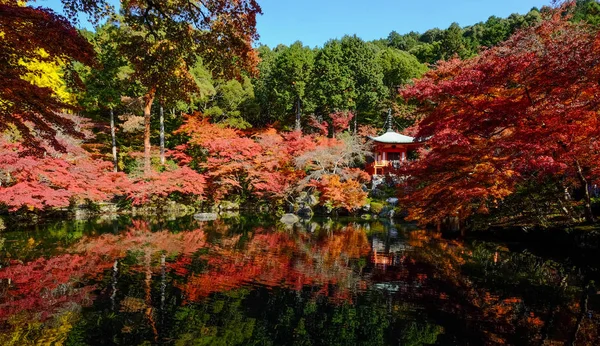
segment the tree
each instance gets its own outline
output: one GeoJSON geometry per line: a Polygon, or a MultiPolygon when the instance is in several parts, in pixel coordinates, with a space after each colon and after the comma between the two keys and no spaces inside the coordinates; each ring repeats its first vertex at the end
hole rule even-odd
{"type": "Polygon", "coordinates": [[[342,43],[338,40],[332,40],[327,42],[321,50],[316,54],[313,72],[310,85],[311,95],[315,103],[315,112],[323,114],[328,114],[337,110],[347,110],[355,108],[356,89],[354,80],[349,66],[345,64],[344,52],[342,48],[342,43]]]}
{"type": "Polygon", "coordinates": [[[255,89],[256,101],[260,108],[257,119],[252,119],[251,123],[254,125],[260,124],[261,125],[271,124],[275,121],[279,120],[276,109],[276,101],[275,96],[271,87],[273,77],[272,76],[272,70],[274,69],[275,59],[278,54],[278,49],[271,50],[268,46],[262,45],[256,49],[259,55],[260,61],[258,65],[259,75],[258,77],[253,79],[252,83],[255,89]]]}
{"type": "Polygon", "coordinates": [[[518,185],[528,181],[540,182],[547,176],[565,176],[564,189],[580,189],[586,220],[593,221],[589,191],[591,182],[598,177],[594,162],[598,160],[597,140],[600,134],[600,127],[597,119],[598,99],[598,65],[600,61],[597,53],[600,40],[599,33],[583,24],[572,24],[560,16],[563,7],[552,13],[553,17],[532,28],[517,33],[503,44],[484,52],[478,57],[465,61],[454,60],[441,63],[418,82],[403,91],[404,97],[421,101],[419,111],[424,117],[419,124],[418,138],[428,138],[429,151],[408,171],[410,191],[403,199],[411,206],[410,217],[425,222],[439,222],[448,217],[457,217],[463,220],[475,213],[487,213],[515,191],[518,185]]]}
{"type": "Polygon", "coordinates": [[[234,128],[243,129],[249,128],[252,126],[246,119],[254,116],[250,113],[256,112],[255,105],[255,99],[254,88],[249,77],[244,76],[241,82],[234,79],[226,81],[222,80],[214,81],[214,94],[204,99],[204,105],[200,108],[204,113],[204,115],[210,117],[214,123],[219,123],[227,125],[234,128]]]}
{"type": "MultiPolygon", "coordinates": [[[[36,157],[27,153],[20,141],[18,135],[9,136],[5,133],[0,140],[0,203],[13,211],[23,208],[43,210],[50,207],[66,207],[73,203],[84,203],[88,201],[96,202],[109,200],[115,196],[123,194],[131,187],[130,182],[122,173],[110,172],[110,163],[93,159],[89,153],[81,148],[79,141],[62,135],[55,139],[67,150],[68,154],[53,151],[51,147],[42,148],[50,154],[43,157],[36,157]]],[[[62,116],[75,123],[82,123],[84,119],[63,114],[62,116]]],[[[18,132],[14,126],[12,133],[18,132]]]]}
{"type": "Polygon", "coordinates": [[[573,19],[576,21],[585,21],[592,25],[596,26],[600,25],[600,3],[596,0],[577,0],[573,19]]]}
{"type": "Polygon", "coordinates": [[[392,31],[387,38],[387,45],[394,48],[405,51],[409,51],[417,45],[419,44],[419,39],[420,35],[415,32],[411,32],[405,35],[399,35],[396,31],[392,31]]]}
{"type": "Polygon", "coordinates": [[[424,65],[419,62],[416,57],[409,53],[391,48],[380,51],[378,58],[378,62],[383,71],[383,83],[394,95],[397,94],[396,88],[405,85],[415,78],[419,78],[427,69],[424,65]]]}
{"type": "Polygon", "coordinates": [[[144,139],[144,169],[146,174],[150,174],[150,126],[151,108],[156,96],[160,95],[161,99],[187,99],[191,93],[199,90],[189,70],[199,55],[206,62],[214,66],[213,75],[238,76],[243,69],[253,73],[258,59],[251,45],[253,40],[257,38],[255,16],[260,13],[260,7],[254,0],[232,1],[211,0],[198,5],[187,1],[151,2],[125,2],[121,9],[122,16],[120,20],[121,36],[120,47],[134,69],[133,77],[144,87],[144,116],[145,120],[144,139]]]}
{"type": "Polygon", "coordinates": [[[316,54],[311,87],[311,94],[315,104],[315,112],[322,116],[341,110],[352,110],[356,113],[372,110],[386,94],[381,67],[376,61],[378,47],[374,44],[365,42],[356,36],[345,36],[340,40],[334,40],[327,42],[323,48],[316,54]]]}
{"type": "Polygon", "coordinates": [[[383,75],[381,67],[377,63],[377,49],[374,45],[365,42],[361,39],[355,36],[346,36],[341,39],[342,50],[345,64],[349,70],[354,81],[354,87],[356,91],[355,107],[348,109],[354,109],[358,112],[372,110],[387,93],[383,84],[383,75]]]}
{"type": "Polygon", "coordinates": [[[18,0],[1,0],[0,5],[0,67],[0,131],[4,131],[12,125],[16,127],[23,138],[23,144],[33,153],[39,156],[44,152],[44,141],[49,143],[55,149],[65,152],[65,147],[56,139],[56,135],[61,132],[74,136],[82,137],[75,123],[58,112],[64,109],[73,109],[73,106],[60,99],[50,87],[33,84],[27,80],[28,69],[27,65],[35,62],[42,63],[53,63],[60,61],[69,64],[73,59],[86,64],[93,64],[94,53],[91,46],[66,19],[47,9],[20,6],[18,0]]]}
{"type": "Polygon", "coordinates": [[[364,204],[367,195],[361,188],[361,184],[367,181],[369,177],[364,171],[354,168],[364,161],[365,157],[370,154],[369,148],[355,135],[346,132],[340,134],[335,138],[321,138],[318,144],[314,149],[306,151],[295,158],[295,164],[297,168],[307,172],[306,177],[298,182],[298,189],[303,189],[307,187],[314,187],[322,193],[321,204],[328,204],[332,207],[337,208],[341,207],[350,210],[356,209],[364,204]]]}
{"type": "Polygon", "coordinates": [[[129,76],[133,71],[127,63],[125,57],[121,55],[117,44],[118,28],[112,23],[106,23],[96,29],[95,33],[90,35],[90,40],[94,47],[100,67],[84,69],[82,74],[86,91],[78,101],[88,112],[109,110],[112,154],[113,158],[114,170],[118,171],[118,164],[116,131],[114,115],[114,111],[121,103],[121,97],[127,95],[131,96],[136,94],[136,83],[128,83],[129,76]]]}
{"type": "Polygon", "coordinates": [[[464,58],[468,57],[469,53],[466,49],[463,36],[463,30],[458,23],[452,23],[449,28],[445,30],[442,38],[440,47],[441,51],[441,55],[440,55],[442,59],[451,59],[454,55],[458,55],[460,58],[464,58]]]}
{"type": "Polygon", "coordinates": [[[307,112],[311,112],[313,108],[312,102],[307,98],[307,86],[311,78],[314,62],[314,51],[308,47],[304,46],[298,41],[293,44],[288,48],[281,50],[276,57],[267,82],[267,86],[274,95],[275,103],[274,107],[276,112],[281,116],[287,116],[295,113],[295,128],[300,131],[300,118],[302,111],[307,112]]]}
{"type": "Polygon", "coordinates": [[[330,208],[340,208],[352,211],[353,210],[363,207],[367,201],[368,193],[363,190],[361,182],[353,179],[341,181],[339,175],[324,175],[321,180],[312,183],[320,193],[320,198],[324,204],[330,208]]]}

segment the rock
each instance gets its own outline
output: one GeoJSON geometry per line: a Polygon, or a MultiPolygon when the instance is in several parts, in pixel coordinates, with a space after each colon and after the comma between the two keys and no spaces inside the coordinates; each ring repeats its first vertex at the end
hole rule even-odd
{"type": "Polygon", "coordinates": [[[215,213],[196,213],[198,214],[194,214],[194,219],[195,219],[199,221],[212,221],[217,219],[218,215],[215,213]]]}
{"type": "Polygon", "coordinates": [[[304,207],[298,210],[297,215],[302,218],[304,219],[308,219],[312,218],[313,214],[314,214],[311,208],[307,206],[304,206],[304,207]]]}
{"type": "Polygon", "coordinates": [[[384,181],[385,181],[383,176],[373,176],[372,183],[372,190],[376,190],[378,186],[384,183],[384,181]]]}
{"type": "Polygon", "coordinates": [[[294,214],[288,214],[284,214],[279,221],[285,224],[292,225],[300,221],[299,217],[294,214]]]}
{"type": "Polygon", "coordinates": [[[378,214],[378,216],[382,218],[385,218],[389,217],[390,213],[390,209],[391,210],[393,209],[389,206],[384,206],[378,214]]]}
{"type": "Polygon", "coordinates": [[[391,197],[386,200],[390,205],[394,206],[398,203],[399,199],[394,197],[391,197]]]}
{"type": "Polygon", "coordinates": [[[365,212],[366,213],[370,212],[371,210],[371,204],[368,203],[366,204],[361,207],[361,211],[365,212]]]}
{"type": "Polygon", "coordinates": [[[317,205],[319,201],[317,197],[304,191],[303,192],[302,191],[296,199],[295,197],[295,203],[298,205],[307,205],[310,207],[317,205]]]}
{"type": "Polygon", "coordinates": [[[306,203],[311,206],[314,206],[319,204],[319,199],[315,196],[311,194],[307,198],[306,203]]]}
{"type": "Polygon", "coordinates": [[[75,208],[74,213],[74,219],[77,220],[85,220],[89,219],[92,215],[92,213],[90,210],[81,208],[77,207],[79,208],[75,208]]]}

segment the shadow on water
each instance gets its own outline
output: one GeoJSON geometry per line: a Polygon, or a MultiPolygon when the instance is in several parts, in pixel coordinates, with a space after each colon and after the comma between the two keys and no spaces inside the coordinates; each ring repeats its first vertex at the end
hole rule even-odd
{"type": "Polygon", "coordinates": [[[388,345],[454,344],[459,345],[505,344],[524,345],[557,344],[596,345],[600,323],[597,294],[591,287],[587,268],[495,241],[443,239],[439,234],[388,221],[370,221],[347,219],[315,219],[287,226],[260,215],[234,215],[229,219],[201,222],[188,218],[150,222],[129,219],[60,222],[32,229],[17,230],[0,234],[0,345],[48,344],[87,345],[189,344],[224,345],[388,345]]]}

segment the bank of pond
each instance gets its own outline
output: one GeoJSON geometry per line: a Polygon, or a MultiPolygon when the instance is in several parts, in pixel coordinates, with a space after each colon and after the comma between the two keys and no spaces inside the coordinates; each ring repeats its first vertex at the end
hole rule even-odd
{"type": "Polygon", "coordinates": [[[553,344],[596,345],[600,339],[600,260],[596,258],[600,236],[596,229],[551,230],[509,229],[460,236],[419,229],[413,225],[387,219],[365,220],[358,218],[317,218],[286,225],[271,215],[240,215],[208,221],[188,217],[145,219],[121,216],[110,219],[61,220],[30,226],[9,225],[0,235],[0,345],[54,344],[87,345],[195,344],[202,345],[423,345],[494,345],[498,344],[527,345],[553,344]]]}

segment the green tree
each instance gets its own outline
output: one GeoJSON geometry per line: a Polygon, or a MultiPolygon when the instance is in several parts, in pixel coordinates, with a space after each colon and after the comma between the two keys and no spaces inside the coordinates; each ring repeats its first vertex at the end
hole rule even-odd
{"type": "Polygon", "coordinates": [[[378,52],[376,46],[366,42],[354,35],[355,36],[346,36],[341,39],[342,50],[345,64],[351,73],[356,91],[355,108],[358,112],[369,111],[374,109],[382,98],[386,96],[386,91],[383,81],[383,73],[381,67],[377,62],[377,56],[378,52]]]}
{"type": "Polygon", "coordinates": [[[409,34],[401,35],[395,31],[392,31],[387,38],[387,46],[391,47],[406,51],[409,51],[420,43],[419,41],[420,35],[417,33],[411,31],[409,34]]]}
{"type": "Polygon", "coordinates": [[[273,94],[275,103],[274,107],[275,111],[286,119],[290,114],[295,114],[295,129],[300,130],[300,116],[303,110],[310,113],[314,107],[307,95],[307,86],[310,80],[314,64],[314,51],[307,46],[303,46],[301,42],[297,41],[288,48],[283,49],[276,57],[272,68],[269,75],[268,86],[273,94]]]}
{"type": "Polygon", "coordinates": [[[450,58],[455,55],[457,55],[461,58],[465,58],[469,56],[470,52],[466,49],[464,40],[463,35],[463,30],[458,23],[452,23],[449,28],[444,31],[442,38],[440,47],[441,51],[440,58],[446,60],[450,58]]]}
{"type": "Polygon", "coordinates": [[[595,26],[600,25],[600,3],[596,0],[577,0],[573,18],[576,21],[586,21],[591,24],[595,26]]]}
{"type": "Polygon", "coordinates": [[[206,115],[211,117],[215,123],[222,123],[234,128],[246,129],[252,126],[246,119],[249,113],[257,112],[254,102],[254,88],[249,77],[244,76],[241,82],[235,79],[227,81],[221,80],[215,82],[215,93],[206,104],[207,107],[203,110],[206,115]]]}
{"type": "Polygon", "coordinates": [[[427,63],[432,64],[436,62],[436,61],[440,59],[439,55],[440,49],[440,42],[436,42],[430,43],[425,43],[414,47],[410,52],[413,55],[422,63],[427,63]]]}
{"type": "Polygon", "coordinates": [[[511,34],[511,29],[509,21],[495,16],[492,16],[484,23],[482,35],[480,40],[480,44],[487,47],[491,47],[496,45],[501,42],[506,40],[511,34]]]}
{"type": "Polygon", "coordinates": [[[315,102],[315,111],[321,115],[328,114],[336,110],[342,110],[353,109],[357,106],[355,102],[357,95],[353,74],[349,67],[345,62],[344,53],[340,40],[332,40],[327,42],[321,50],[316,54],[313,72],[310,85],[311,95],[315,102]]]}
{"type": "Polygon", "coordinates": [[[395,94],[396,92],[395,88],[406,84],[414,78],[418,78],[428,70],[423,64],[419,62],[415,56],[407,52],[392,48],[388,48],[379,52],[378,62],[382,69],[383,73],[383,82],[390,91],[395,94]]]}
{"type": "Polygon", "coordinates": [[[275,109],[276,103],[275,96],[271,88],[272,71],[274,67],[275,61],[278,54],[278,50],[271,50],[268,46],[262,45],[256,48],[260,58],[260,62],[258,65],[259,73],[259,77],[252,80],[255,91],[255,99],[260,108],[258,117],[250,120],[253,125],[263,125],[274,122],[277,118],[275,109]]]}
{"type": "Polygon", "coordinates": [[[114,170],[118,171],[117,141],[116,137],[114,113],[115,108],[121,105],[121,96],[134,96],[136,93],[136,88],[137,84],[129,82],[129,76],[133,71],[122,54],[120,54],[116,39],[119,29],[112,23],[106,23],[96,29],[96,33],[85,32],[93,46],[100,64],[100,68],[87,68],[79,66],[86,90],[80,97],[79,102],[87,112],[102,112],[108,110],[110,117],[111,145],[114,170]]]}

